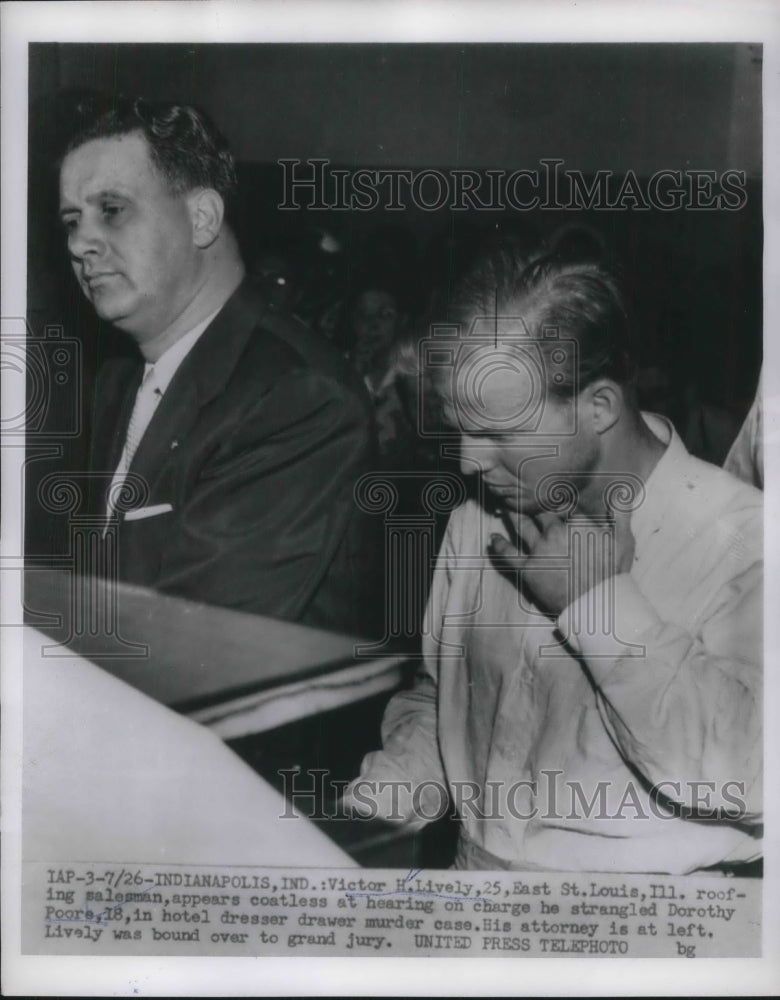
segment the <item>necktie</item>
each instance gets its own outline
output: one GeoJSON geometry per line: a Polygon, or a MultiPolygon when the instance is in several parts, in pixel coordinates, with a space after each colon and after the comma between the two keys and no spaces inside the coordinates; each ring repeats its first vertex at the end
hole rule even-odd
{"type": "Polygon", "coordinates": [[[129,469],[136,451],[161,398],[161,393],[156,383],[153,366],[145,374],[136,396],[134,406],[128,426],[124,450],[120,462],[121,471],[126,473],[129,469]]]}
{"type": "Polygon", "coordinates": [[[154,367],[147,370],[139,387],[127,430],[124,448],[108,492],[106,515],[109,519],[113,513],[117,497],[137,449],[162,397],[161,391],[155,382],[154,367]]]}

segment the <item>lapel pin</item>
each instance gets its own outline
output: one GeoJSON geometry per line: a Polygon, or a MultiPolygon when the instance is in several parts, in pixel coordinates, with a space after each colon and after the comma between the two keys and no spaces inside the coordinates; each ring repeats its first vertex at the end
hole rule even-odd
{"type": "Polygon", "coordinates": [[[172,451],[178,448],[179,444],[178,439],[173,439],[170,444],[170,450],[172,451]]]}

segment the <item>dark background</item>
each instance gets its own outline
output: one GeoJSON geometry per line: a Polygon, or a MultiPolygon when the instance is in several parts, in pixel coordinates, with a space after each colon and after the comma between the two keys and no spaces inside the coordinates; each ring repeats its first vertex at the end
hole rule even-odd
{"type": "Polygon", "coordinates": [[[761,117],[761,46],[714,44],[468,45],[406,44],[220,45],[54,44],[30,45],[28,321],[39,338],[52,323],[80,344],[79,374],[51,387],[35,441],[57,441],[59,457],[38,457],[28,448],[27,543],[29,553],[58,553],[67,540],[57,517],[40,515],[35,499],[37,484],[50,471],[84,468],[91,383],[103,358],[131,348],[118,334],[95,319],[70,273],[58,224],[55,158],[74,98],[89,91],[122,92],[199,105],[211,115],[230,141],[238,161],[242,193],[237,229],[248,262],[263,248],[310,246],[323,228],[337,237],[344,251],[330,279],[333,297],[348,298],[365,251],[381,230],[392,229],[420,301],[435,284],[447,283],[479,236],[495,228],[530,225],[544,234],[563,222],[586,221],[600,232],[622,266],[642,332],[644,364],[659,364],[670,376],[676,393],[693,384],[698,397],[741,420],[752,398],[761,361],[762,305],[761,117]],[[328,158],[332,167],[538,170],[541,158],[563,158],[565,170],[612,170],[618,183],[628,169],[644,180],[659,169],[745,171],[748,199],[741,210],[495,212],[479,211],[277,211],[283,196],[281,158],[328,158]],[[78,433],[66,438],[57,435],[78,417],[78,433]]]}

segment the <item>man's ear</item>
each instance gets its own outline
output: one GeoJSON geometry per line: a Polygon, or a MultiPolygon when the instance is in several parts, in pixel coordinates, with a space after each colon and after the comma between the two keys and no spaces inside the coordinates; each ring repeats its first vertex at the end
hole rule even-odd
{"type": "Polygon", "coordinates": [[[601,379],[588,386],[587,390],[589,395],[590,408],[593,430],[598,434],[603,434],[617,423],[623,412],[626,402],[623,388],[617,383],[609,379],[601,379]]]}
{"type": "Polygon", "coordinates": [[[193,238],[195,245],[202,249],[209,247],[218,238],[224,219],[224,201],[218,192],[209,188],[195,189],[186,196],[193,228],[193,238]]]}

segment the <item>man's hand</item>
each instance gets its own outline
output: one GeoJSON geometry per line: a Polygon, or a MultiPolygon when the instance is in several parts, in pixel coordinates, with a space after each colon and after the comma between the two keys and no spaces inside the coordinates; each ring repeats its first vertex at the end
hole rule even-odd
{"type": "Polygon", "coordinates": [[[552,512],[544,512],[531,516],[506,512],[505,521],[516,538],[511,542],[501,534],[491,534],[489,553],[496,567],[503,571],[520,571],[518,582],[526,585],[535,603],[545,611],[555,617],[583,594],[609,577],[630,570],[633,561],[635,541],[630,528],[629,513],[617,512],[612,520],[595,521],[580,513],[567,520],[552,512]]]}

